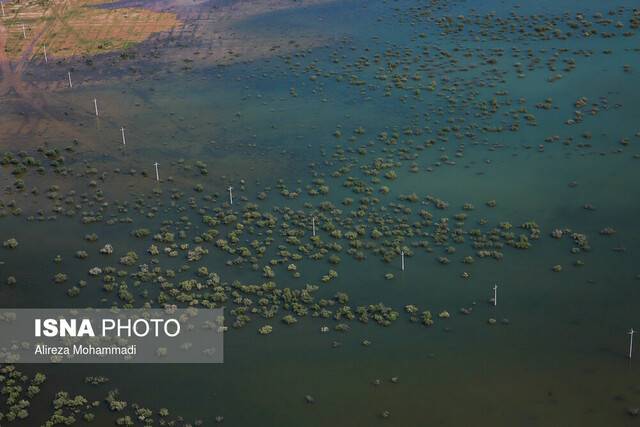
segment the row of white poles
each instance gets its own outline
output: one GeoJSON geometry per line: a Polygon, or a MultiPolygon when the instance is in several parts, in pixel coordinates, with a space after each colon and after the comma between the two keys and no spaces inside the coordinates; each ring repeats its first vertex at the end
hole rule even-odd
{"type": "MultiPolygon", "coordinates": [[[[628,357],[631,360],[633,351],[633,336],[635,332],[633,328],[631,328],[628,333],[630,339],[628,357]]],[[[497,291],[498,287],[496,283],[493,288],[494,293],[493,302],[494,307],[497,306],[497,291]]],[[[405,272],[405,256],[404,251],[401,251],[401,270],[405,272]]],[[[156,182],[160,181],[159,175],[158,162],[154,163],[156,178],[156,182]]],[[[229,195],[229,201],[232,206],[233,203],[233,195],[232,190],[234,189],[230,186],[228,187],[229,195]]],[[[94,107],[96,118],[99,114],[97,99],[94,97],[94,107]]],[[[122,126],[121,130],[123,147],[126,145],[125,130],[122,126]]],[[[316,235],[315,216],[312,219],[312,233],[315,238],[316,235]]],[[[69,88],[73,88],[73,85],[70,71],[69,70],[68,75],[69,88]]],[[[48,63],[48,59],[46,49],[46,45],[43,45],[45,63],[48,63]]],[[[0,1],[0,5],[3,17],[5,17],[4,3],[0,1]]],[[[24,39],[26,39],[26,29],[24,24],[22,24],[22,30],[24,39]]]]}

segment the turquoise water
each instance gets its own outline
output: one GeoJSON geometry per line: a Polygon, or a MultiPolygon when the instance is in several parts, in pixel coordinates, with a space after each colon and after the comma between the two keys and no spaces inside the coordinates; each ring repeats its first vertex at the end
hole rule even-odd
{"type": "MultiPolygon", "coordinates": [[[[225,425],[312,426],[380,425],[630,425],[637,422],[626,409],[640,406],[640,373],[635,359],[627,361],[628,329],[638,324],[639,271],[634,259],[638,249],[638,126],[637,36],[540,41],[506,33],[470,41],[466,31],[445,36],[433,22],[420,22],[410,10],[423,2],[396,2],[344,2],[267,14],[237,24],[237,31],[261,35],[318,35],[321,47],[225,67],[201,63],[191,71],[151,74],[149,78],[111,80],[51,94],[49,107],[56,118],[68,111],[80,137],[75,153],[67,153],[67,163],[78,173],[88,164],[99,171],[41,178],[32,172],[24,178],[28,188],[58,183],[64,191],[95,194],[88,181],[107,173],[100,186],[108,203],[102,223],[80,225],[80,215],[49,222],[7,216],[0,221],[2,241],[14,236],[20,243],[19,250],[3,250],[0,279],[14,274],[19,284],[0,288],[6,306],[108,306],[122,303],[85,272],[94,265],[117,265],[117,258],[134,249],[145,263],[151,238],[133,239],[129,232],[142,226],[157,232],[164,221],[174,221],[170,229],[187,233],[184,243],[207,229],[197,209],[212,209],[226,202],[226,186],[234,185],[237,210],[243,197],[267,213],[281,207],[312,211],[303,204],[330,201],[348,216],[353,207],[340,204],[348,196],[358,205],[361,195],[342,185],[349,175],[365,182],[382,203],[368,212],[413,223],[422,207],[453,225],[465,202],[473,205],[463,228],[488,230],[507,220],[515,226],[535,220],[542,234],[526,251],[504,246],[504,260],[478,259],[469,266],[461,260],[476,253],[470,242],[414,247],[403,273],[397,256],[388,264],[370,252],[362,262],[342,252],[340,265],[306,259],[295,262],[302,277],[294,279],[284,264],[274,267],[278,286],[300,289],[307,283],[318,284],[317,298],[330,298],[340,291],[349,293],[351,306],[384,303],[402,314],[389,328],[352,321],[350,332],[321,334],[319,327],[339,322],[307,316],[289,328],[279,321],[255,318],[245,328],[232,329],[225,338],[225,364],[209,366],[47,366],[49,394],[59,389],[91,395],[115,387],[130,400],[212,425],[220,414],[225,425]],[[427,328],[411,321],[402,308],[409,303],[436,314],[448,309],[452,317],[427,328]],[[395,161],[398,179],[373,183],[362,168],[378,158],[395,161]],[[556,228],[587,234],[592,250],[572,255],[569,236],[557,241],[549,235],[556,228]],[[599,105],[598,115],[585,114],[582,122],[568,126],[581,96],[599,105]],[[307,196],[306,185],[322,176],[331,189],[327,196],[307,196]],[[81,382],[85,375],[109,376],[110,385],[90,389],[81,382]],[[76,299],[69,299],[64,292],[82,278],[89,282],[76,299]],[[411,89],[387,88],[394,73],[404,74],[411,89]],[[292,200],[277,194],[278,179],[302,196],[292,200]],[[399,132],[398,142],[391,146],[379,138],[380,132],[399,132]],[[443,211],[425,202],[429,194],[450,205],[443,211]],[[274,334],[260,337],[255,330],[264,323],[274,324],[274,334]],[[110,259],[97,254],[106,242],[117,248],[110,259]],[[69,282],[57,286],[51,279],[58,271],[69,274],[69,282]],[[319,280],[332,267],[340,276],[324,285],[319,280]],[[100,99],[101,118],[91,117],[92,98],[100,99]],[[489,304],[494,282],[499,284],[499,306],[489,304]],[[153,162],[160,162],[161,183],[153,182],[153,162]],[[397,197],[415,192],[421,200],[413,204],[397,197]],[[505,51],[493,66],[485,62],[500,48],[505,51]],[[127,128],[127,148],[120,146],[120,126],[127,128]],[[395,203],[413,208],[410,215],[394,211],[395,203]],[[132,218],[133,223],[107,224],[109,218],[132,218]],[[528,125],[521,107],[535,116],[536,126],[528,125]],[[343,177],[330,177],[341,166],[352,167],[343,177]],[[553,98],[551,110],[535,108],[547,98],[553,98]],[[77,249],[89,252],[87,261],[73,258],[77,249]],[[131,205],[138,197],[146,201],[140,213],[131,205]],[[524,63],[524,79],[513,70],[516,62],[524,63]],[[194,162],[205,162],[209,174],[201,175],[194,162]],[[612,237],[598,234],[607,226],[618,230],[612,237]],[[131,204],[119,213],[114,203],[127,200],[131,204]],[[570,57],[577,63],[572,71],[562,71],[570,57]],[[88,232],[100,236],[94,244],[83,239],[88,232]],[[529,71],[528,48],[538,60],[529,71]],[[550,70],[547,62],[557,54],[557,70],[550,70]],[[495,113],[487,112],[493,98],[500,105],[495,113]],[[470,316],[458,314],[461,307],[474,307],[470,316]],[[396,65],[375,62],[377,53],[396,65]],[[548,78],[559,72],[565,77],[550,84],[548,78]],[[391,187],[388,195],[377,193],[382,184],[391,187]],[[452,263],[442,266],[437,259],[446,255],[452,263]],[[521,125],[517,132],[506,131],[513,122],[521,125]],[[204,186],[203,194],[191,190],[196,183],[204,186]],[[189,207],[188,197],[195,197],[198,208],[189,207]],[[159,210],[153,218],[144,217],[155,206],[159,210]],[[266,200],[255,200],[261,190],[268,193],[266,200]],[[432,79],[438,83],[435,92],[427,89],[432,79]],[[56,253],[64,258],[59,265],[52,262],[56,253]],[[313,395],[315,404],[305,403],[305,395],[313,395]],[[353,76],[365,84],[349,84],[353,76]],[[504,126],[502,133],[485,130],[504,126]]],[[[619,20],[629,22],[631,3],[538,2],[515,9],[513,1],[485,3],[457,2],[432,8],[435,15],[471,15],[497,10],[496,14],[586,15],[626,6],[619,20]]],[[[202,263],[226,282],[262,283],[261,270],[282,242],[279,238],[254,272],[249,263],[228,266],[233,256],[207,244],[210,253],[202,263]]],[[[69,146],[68,130],[43,135],[22,135],[25,150],[33,149],[45,139],[53,146],[69,146]]],[[[50,201],[24,193],[7,194],[27,215],[50,207],[50,201]]],[[[158,294],[152,283],[132,288],[137,305],[158,294]]],[[[50,405],[42,398],[31,410],[33,425],[40,425],[50,405]]],[[[160,257],[162,268],[178,269],[186,260],[160,257]]],[[[102,200],[81,203],[80,211],[99,211],[102,200]]],[[[97,425],[113,425],[105,410],[97,425]]],[[[16,141],[5,137],[5,145],[17,151],[16,141]]],[[[3,172],[3,185],[11,185],[13,178],[3,172]]],[[[408,246],[422,238],[415,235],[402,243],[408,246]]],[[[243,239],[265,238],[259,230],[243,239]]],[[[89,78],[91,69],[78,71],[89,78]]]]}

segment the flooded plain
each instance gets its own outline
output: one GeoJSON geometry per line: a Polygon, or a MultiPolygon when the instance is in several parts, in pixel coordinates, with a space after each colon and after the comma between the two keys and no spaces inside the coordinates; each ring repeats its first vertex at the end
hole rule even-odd
{"type": "MultiPolygon", "coordinates": [[[[3,366],[0,425],[51,425],[62,424],[122,425],[339,426],[364,425],[620,426],[637,424],[640,405],[639,355],[628,359],[629,329],[640,326],[640,270],[635,259],[640,247],[640,162],[639,10],[634,2],[560,1],[553,2],[327,1],[298,2],[262,1],[86,2],[90,7],[136,17],[160,14],[157,23],[175,26],[135,33],[135,41],[100,53],[90,33],[77,46],[65,14],[54,14],[76,55],[34,54],[55,28],[37,22],[22,51],[0,57],[0,142],[1,146],[0,297],[4,308],[188,306],[226,308],[225,363],[218,365],[17,365],[3,366]],[[38,372],[47,375],[36,394],[25,391],[38,372]],[[22,391],[8,388],[9,377],[26,385],[22,391]],[[15,403],[30,401],[25,415],[15,403]],[[124,409],[114,404],[114,396],[128,404],[124,409]]],[[[16,14],[0,22],[2,47],[20,35],[18,4],[4,4],[16,14]]]]}

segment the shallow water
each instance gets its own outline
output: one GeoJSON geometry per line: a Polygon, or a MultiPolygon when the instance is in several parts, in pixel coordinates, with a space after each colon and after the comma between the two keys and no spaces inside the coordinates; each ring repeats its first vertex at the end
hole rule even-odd
{"type": "MultiPolygon", "coordinates": [[[[636,360],[627,361],[627,330],[638,322],[639,273],[635,258],[640,246],[637,219],[640,208],[637,110],[640,93],[636,71],[623,73],[623,64],[640,69],[636,37],[558,41],[514,40],[467,42],[442,35],[438,28],[398,23],[397,12],[424,2],[344,2],[262,15],[237,24],[237,31],[294,38],[299,34],[316,34],[326,45],[307,51],[223,67],[208,65],[135,79],[113,79],[51,94],[48,107],[55,118],[68,112],[70,130],[2,139],[7,148],[35,147],[45,139],[53,146],[66,147],[75,128],[80,142],[66,162],[77,166],[86,161],[109,176],[101,186],[109,200],[124,200],[162,188],[160,212],[152,219],[140,219],[132,208],[121,216],[135,216],[134,224],[79,224],[78,218],[31,222],[7,216],[0,221],[1,238],[16,237],[20,249],[1,253],[0,279],[14,274],[19,285],[0,288],[0,297],[7,307],[108,306],[119,301],[115,295],[101,291],[101,281],[87,278],[88,268],[113,263],[131,249],[142,255],[151,242],[130,238],[129,233],[140,226],[156,230],[162,221],[187,216],[190,232],[207,230],[195,208],[179,213],[171,207],[171,187],[198,198],[191,188],[199,182],[222,203],[228,185],[234,185],[236,195],[253,201],[258,192],[282,179],[289,189],[302,188],[301,197],[289,201],[273,191],[260,205],[263,211],[282,205],[300,209],[306,201],[315,204],[328,199],[338,206],[344,197],[362,197],[341,185],[348,175],[369,181],[358,168],[380,157],[399,160],[399,153],[375,138],[383,131],[423,128],[424,135],[401,138],[396,148],[411,148],[433,137],[439,143],[418,153],[419,173],[408,172],[411,160],[403,160],[396,179],[371,186],[389,185],[393,191],[382,200],[410,205],[416,213],[422,204],[398,201],[398,194],[433,195],[450,203],[446,211],[428,207],[436,219],[459,214],[464,203],[474,204],[465,228],[474,228],[481,217],[492,227],[506,220],[517,226],[531,220],[539,223],[543,236],[525,251],[506,247],[504,260],[478,259],[471,266],[461,263],[463,256],[476,253],[469,243],[458,245],[447,267],[437,262],[444,249],[433,245],[433,254],[416,247],[403,273],[397,260],[387,265],[374,254],[359,262],[344,254],[339,266],[308,260],[295,262],[303,276],[294,280],[283,265],[276,268],[279,286],[297,288],[319,281],[329,268],[336,268],[340,277],[321,285],[316,296],[330,298],[338,291],[348,292],[354,306],[383,302],[401,312],[407,303],[436,314],[446,309],[453,315],[428,329],[404,315],[389,328],[352,322],[350,332],[319,334],[320,327],[337,321],[306,317],[291,327],[259,318],[225,336],[225,364],[209,366],[50,366],[47,390],[96,393],[81,382],[85,375],[105,375],[125,397],[155,408],[165,406],[189,420],[202,419],[209,426],[222,414],[225,425],[310,426],[375,425],[626,425],[638,422],[627,414],[627,408],[640,406],[640,371],[636,360]],[[460,85],[454,105],[441,93],[384,95],[384,82],[375,79],[377,65],[360,72],[346,64],[389,48],[420,50],[426,45],[443,49],[505,49],[495,68],[506,72],[503,78],[484,67],[447,73],[450,82],[476,79],[488,85],[472,89],[460,85]],[[509,55],[512,47],[532,49],[546,60],[559,48],[593,50],[593,56],[571,55],[578,66],[553,84],[546,80],[552,73],[543,65],[518,79],[512,65],[527,60],[509,55]],[[506,111],[519,109],[518,99],[526,97],[526,110],[536,115],[537,127],[522,122],[519,132],[482,132],[481,127],[512,123],[509,113],[480,118],[478,104],[495,98],[512,102],[506,111]],[[355,149],[375,141],[348,174],[335,180],[329,175],[344,163],[333,157],[336,145],[355,149]],[[593,103],[606,96],[608,109],[569,127],[563,123],[574,115],[574,102],[583,95],[593,103]],[[569,236],[557,242],[549,233],[557,228],[588,234],[592,250],[573,255],[569,236]],[[328,197],[306,195],[304,188],[313,178],[313,171],[324,175],[331,190],[328,197]],[[437,130],[452,123],[456,119],[474,138],[437,135],[437,130]],[[89,282],[78,297],[70,300],[64,291],[82,278],[89,282]],[[334,77],[347,74],[367,78],[364,86],[351,85],[334,77]],[[304,68],[316,63],[327,76],[312,81],[304,68]],[[96,253],[107,241],[117,249],[110,259],[96,253]],[[71,280],[61,286],[51,282],[55,272],[67,272],[71,280]],[[269,336],[257,335],[256,328],[269,322],[276,331],[269,336]],[[499,306],[488,303],[494,283],[499,283],[499,306]],[[535,104],[553,97],[552,110],[535,109],[535,104]],[[191,166],[198,160],[208,165],[206,177],[191,166]],[[159,162],[162,183],[154,183],[153,162],[159,162]],[[82,237],[89,232],[99,234],[99,242],[87,243],[82,237]],[[92,99],[99,99],[101,117],[93,116],[92,99]],[[132,176],[113,174],[115,168],[137,170],[132,176]],[[366,132],[351,143],[349,138],[360,125],[366,132]],[[74,259],[76,250],[87,250],[89,260],[74,259]],[[605,226],[618,230],[613,236],[598,235],[605,226]],[[474,306],[471,316],[458,315],[459,308],[474,306]],[[126,128],[127,146],[122,149],[120,126],[126,128]],[[550,135],[560,135],[558,142],[543,142],[550,135]],[[55,254],[63,255],[62,264],[53,264],[55,254]],[[494,209],[484,205],[489,199],[498,201],[494,209]],[[307,393],[316,399],[313,405],[305,403],[307,393]],[[458,104],[470,95],[468,109],[458,104]],[[550,270],[556,264],[563,265],[560,274],[550,270]],[[444,153],[455,165],[439,161],[444,153]],[[583,132],[592,132],[592,139],[583,141],[583,132]],[[454,156],[464,143],[463,157],[454,156]],[[342,60],[331,62],[334,51],[342,60]],[[396,279],[383,280],[390,271],[396,279]],[[332,136],[339,127],[343,137],[332,136]]],[[[551,14],[585,12],[585,16],[634,3],[537,2],[512,9],[517,2],[453,2],[446,12],[453,16],[488,11],[551,14]]],[[[212,247],[205,264],[228,282],[258,283],[264,280],[247,265],[229,267],[224,264],[233,257],[212,247]]],[[[422,71],[425,86],[432,78],[442,85],[447,61],[435,59],[429,72],[409,64],[410,74],[422,71]]],[[[43,206],[29,194],[10,194],[29,215],[43,206]]],[[[60,179],[62,188],[86,192],[89,175],[60,179]]],[[[47,403],[41,401],[31,413],[37,425],[45,419],[47,403]]],[[[29,182],[44,189],[52,183],[34,175],[29,182]]],[[[179,268],[184,259],[162,261],[162,268],[179,268]]],[[[92,69],[81,69],[77,81],[90,80],[92,69]]],[[[11,185],[14,179],[3,172],[2,185],[11,185]]],[[[482,63],[475,57],[466,60],[469,65],[482,63]]]]}

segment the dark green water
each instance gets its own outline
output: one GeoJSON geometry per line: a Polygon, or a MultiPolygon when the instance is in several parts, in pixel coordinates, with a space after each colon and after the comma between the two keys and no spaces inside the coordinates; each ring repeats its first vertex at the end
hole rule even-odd
{"type": "MultiPolygon", "coordinates": [[[[71,161],[78,165],[85,161],[109,173],[115,168],[151,171],[157,160],[163,177],[176,176],[176,182],[156,184],[146,177],[117,177],[103,183],[108,200],[124,200],[162,187],[158,216],[149,220],[130,211],[134,224],[80,226],[78,218],[26,223],[25,218],[2,218],[0,236],[18,238],[19,250],[1,252],[0,279],[13,274],[20,284],[0,289],[5,306],[111,305],[116,297],[101,290],[100,281],[86,278],[89,267],[108,263],[96,253],[107,241],[117,249],[111,262],[133,249],[142,255],[151,242],[131,239],[130,230],[140,227],[157,228],[162,221],[187,216],[190,232],[206,229],[193,209],[178,213],[167,196],[173,186],[193,195],[189,188],[199,182],[223,201],[230,182],[237,188],[236,196],[254,201],[256,193],[282,179],[289,189],[302,188],[300,198],[291,201],[273,192],[260,205],[262,210],[286,205],[299,210],[304,204],[360,197],[329,176],[341,163],[333,156],[336,145],[355,148],[373,143],[348,175],[368,180],[358,168],[378,157],[399,158],[399,150],[438,136],[436,130],[457,123],[474,138],[449,136],[396,168],[398,179],[372,185],[392,187],[384,203],[396,202],[399,194],[433,195],[450,203],[445,211],[429,207],[435,218],[453,217],[465,203],[473,203],[467,229],[485,217],[492,226],[507,220],[516,226],[532,219],[540,225],[542,236],[528,250],[504,249],[504,260],[478,259],[471,266],[459,262],[476,251],[467,243],[457,246],[450,265],[439,265],[442,247],[430,253],[416,247],[403,273],[398,260],[387,265],[374,255],[359,263],[345,255],[337,267],[309,260],[296,262],[302,278],[287,276],[286,265],[276,267],[278,285],[300,289],[305,283],[319,283],[318,297],[330,297],[339,291],[348,292],[354,305],[383,302],[399,311],[408,303],[436,313],[447,309],[453,316],[428,328],[402,317],[389,328],[352,322],[350,332],[321,334],[320,326],[337,324],[334,320],[306,317],[291,327],[260,319],[226,335],[224,365],[125,366],[47,366],[51,389],[91,394],[81,382],[85,375],[106,375],[125,397],[154,408],[166,406],[174,413],[212,425],[220,414],[230,426],[474,425],[571,426],[635,425],[638,420],[627,415],[627,408],[640,406],[640,372],[636,358],[627,361],[628,329],[638,325],[640,289],[636,259],[640,245],[637,218],[640,211],[637,122],[640,94],[637,36],[543,41],[517,39],[467,41],[462,35],[448,37],[431,25],[399,23],[398,13],[424,2],[338,2],[327,5],[265,15],[239,24],[238,31],[284,34],[314,33],[326,38],[325,46],[287,58],[277,57],[224,67],[204,67],[140,80],[81,86],[56,107],[72,110],[85,135],[71,161]],[[422,84],[461,82],[456,91],[395,92],[386,98],[377,65],[362,71],[344,65],[386,50],[420,52],[425,44],[452,52],[457,46],[479,54],[470,58],[455,57],[479,67],[448,72],[446,61],[434,59],[432,71],[404,63],[409,75],[423,71],[422,84]],[[521,125],[519,132],[481,132],[482,126],[508,125],[521,97],[538,126],[521,125]],[[577,67],[552,84],[544,62],[564,47],[574,54],[561,53],[561,59],[575,58],[577,67]],[[571,255],[572,240],[549,237],[556,227],[587,234],[592,250],[571,255]],[[512,65],[527,59],[512,57],[512,48],[535,51],[543,63],[518,79],[512,65]],[[568,127],[580,96],[595,102],[607,97],[598,114],[568,127]],[[403,139],[393,148],[376,139],[379,132],[423,127],[426,134],[403,139]],[[331,193],[320,198],[304,195],[313,171],[324,174],[331,193]],[[495,98],[512,102],[490,118],[483,117],[479,102],[495,98]],[[479,52],[505,49],[495,69],[483,65],[479,52]],[[192,165],[197,159],[208,164],[208,176],[180,168],[179,158],[192,165]],[[65,295],[65,289],[82,278],[90,283],[73,301],[65,295]],[[360,87],[335,78],[355,74],[367,82],[360,87]],[[51,277],[62,270],[70,276],[69,284],[54,285],[51,277]],[[91,117],[91,99],[101,99],[102,118],[91,117]],[[276,331],[267,337],[256,334],[256,327],[271,323],[276,331]],[[489,304],[493,283],[500,283],[498,307],[489,304]],[[334,267],[340,277],[322,285],[319,278],[334,267]],[[324,70],[315,81],[305,69],[312,63],[324,70]],[[127,128],[127,150],[121,148],[119,126],[127,128]],[[554,98],[551,111],[534,108],[547,98],[554,98]],[[72,257],[78,249],[91,253],[85,262],[72,257]],[[509,319],[511,324],[487,325],[488,318],[509,319]],[[367,131],[353,142],[348,139],[360,125],[367,131]],[[82,240],[91,231],[101,236],[95,244],[82,240]],[[606,226],[618,230],[612,237],[598,234],[606,226]],[[458,315],[459,308],[474,306],[471,316],[458,315]],[[419,165],[419,173],[408,172],[412,160],[419,165]],[[545,137],[559,135],[558,142],[545,143],[545,137]],[[51,261],[57,253],[64,258],[58,266],[51,261]],[[304,403],[306,394],[314,396],[316,404],[304,403]],[[489,199],[498,201],[494,209],[484,205],[489,199]],[[564,268],[559,274],[550,270],[557,263],[564,268]],[[332,135],[339,127],[344,135],[339,140],[332,135]],[[392,281],[383,280],[388,271],[397,276],[392,281]],[[635,72],[623,73],[625,63],[635,72]],[[341,62],[330,61],[336,51],[341,62]],[[440,159],[444,153],[455,165],[440,159]]],[[[633,3],[538,2],[515,9],[512,1],[482,3],[456,2],[448,6],[447,14],[497,13],[590,15],[633,3]]],[[[225,266],[231,256],[212,248],[204,264],[226,281],[259,282],[261,277],[247,266],[225,266]]],[[[39,209],[41,201],[28,195],[11,195],[25,211],[39,209]]],[[[64,181],[65,188],[89,191],[86,176],[64,181]]],[[[33,425],[41,423],[47,401],[32,409],[33,425]]],[[[63,146],[70,142],[61,137],[46,135],[51,144],[63,146]]],[[[184,259],[163,261],[162,268],[179,267],[184,259]]],[[[359,155],[347,152],[346,161],[359,155]]]]}

